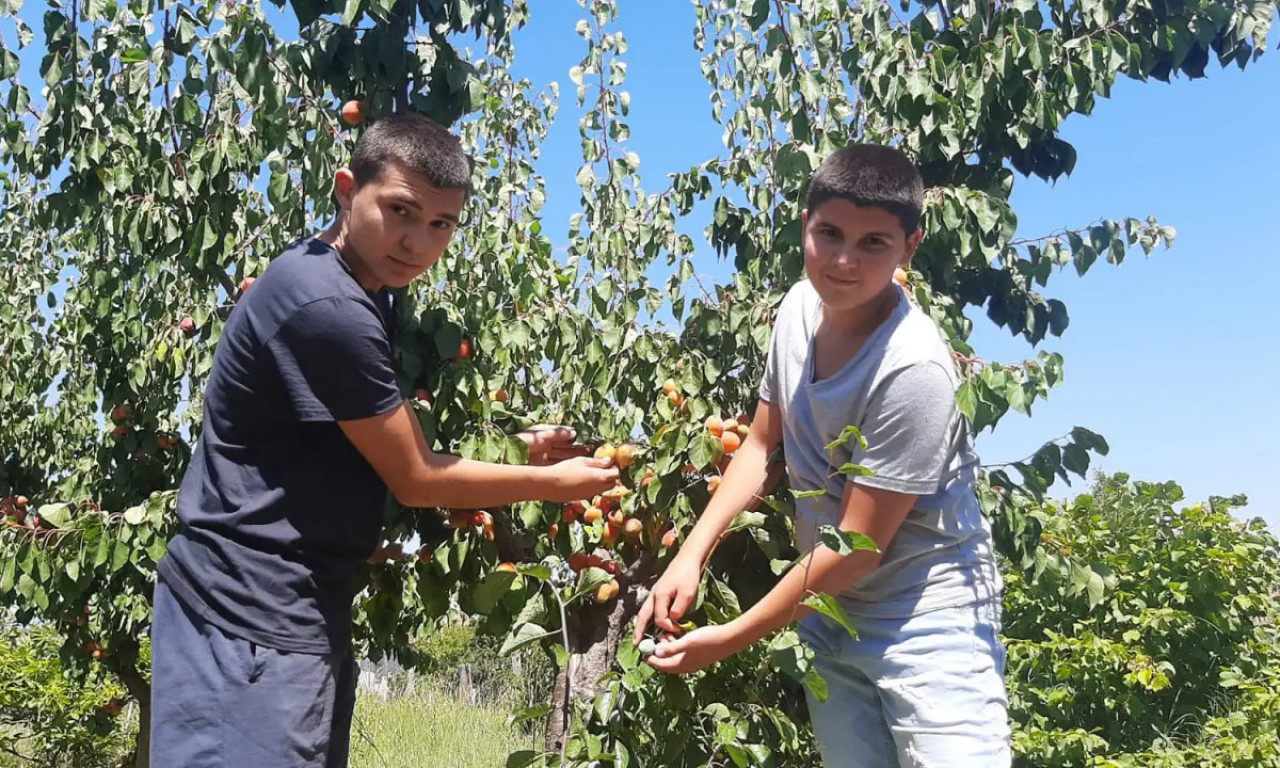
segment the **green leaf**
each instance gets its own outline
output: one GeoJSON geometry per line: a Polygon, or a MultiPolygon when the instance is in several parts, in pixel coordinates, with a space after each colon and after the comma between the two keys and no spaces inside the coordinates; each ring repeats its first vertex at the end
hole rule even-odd
{"type": "Polygon", "coordinates": [[[1096,572],[1091,571],[1087,583],[1087,590],[1090,608],[1097,606],[1103,599],[1105,588],[1105,584],[1101,576],[1096,572]]]}
{"type": "Polygon", "coordinates": [[[846,556],[856,551],[865,551],[876,552],[880,551],[874,540],[862,533],[839,530],[834,525],[824,525],[819,527],[818,536],[819,542],[841,555],[846,556]]]}
{"type": "MultiPolygon", "coordinates": [[[[522,750],[513,753],[507,757],[506,768],[532,768],[543,765],[543,754],[530,750],[522,750]]],[[[532,714],[519,720],[515,720],[510,724],[514,725],[529,719],[537,719],[549,714],[549,705],[542,704],[532,707],[525,711],[537,709],[548,705],[548,712],[532,714]]]]}
{"type": "Polygon", "coordinates": [[[576,600],[592,592],[596,586],[609,582],[614,577],[600,567],[590,567],[581,572],[580,579],[575,591],[569,601],[576,600]]]}
{"type": "Polygon", "coordinates": [[[558,630],[547,630],[536,624],[529,623],[516,626],[508,636],[499,650],[499,656],[506,656],[523,647],[549,636],[558,634],[558,630]]]}
{"type": "Polygon", "coordinates": [[[825,702],[828,697],[828,686],[825,680],[820,674],[816,668],[810,668],[805,675],[804,683],[808,689],[812,691],[816,699],[821,702],[825,702]]]}
{"type": "Polygon", "coordinates": [[[146,508],[142,505],[138,505],[130,508],[124,512],[123,517],[126,523],[130,525],[140,525],[146,518],[146,508]]]}
{"type": "Polygon", "coordinates": [[[6,557],[0,567],[0,594],[5,594],[11,591],[14,585],[17,573],[17,563],[16,558],[6,557]]]}
{"type": "Polygon", "coordinates": [[[142,48],[135,47],[124,50],[120,57],[120,61],[125,64],[133,64],[142,62],[147,60],[148,56],[148,52],[142,48]]]}
{"type": "Polygon", "coordinates": [[[476,587],[472,595],[474,606],[477,612],[481,614],[487,614],[493,610],[499,601],[506,593],[517,575],[506,571],[496,571],[485,576],[476,587]]]}
{"type": "Polygon", "coordinates": [[[123,538],[123,530],[122,532],[122,538],[115,540],[112,552],[112,557],[110,566],[110,570],[115,571],[121,570],[128,561],[131,553],[131,548],[123,538]]]}
{"type": "Polygon", "coordinates": [[[17,584],[17,593],[27,601],[31,600],[36,588],[36,583],[28,574],[24,573],[19,577],[17,584]]]}
{"type": "Polygon", "coordinates": [[[958,389],[956,397],[958,406],[967,419],[972,423],[975,422],[978,402],[976,393],[973,385],[972,380],[965,380],[958,389]]]}
{"type": "Polygon", "coordinates": [[[798,499],[818,497],[825,495],[827,493],[826,489],[812,489],[814,490],[798,491],[793,491],[793,496],[798,499]]]}
{"type": "Polygon", "coordinates": [[[549,566],[544,564],[517,564],[517,572],[522,575],[545,581],[550,580],[551,576],[551,570],[549,566]]]}
{"type": "Polygon", "coordinates": [[[805,605],[832,619],[842,626],[848,633],[850,637],[856,639],[858,635],[857,630],[839,602],[829,594],[823,593],[809,596],[804,602],[805,605]]]}
{"type": "Polygon", "coordinates": [[[361,13],[364,0],[347,0],[343,11],[342,22],[343,26],[351,26],[361,13]]]}
{"type": "Polygon", "coordinates": [[[708,432],[703,431],[691,442],[689,454],[691,463],[699,470],[704,470],[719,459],[723,452],[723,444],[721,440],[708,432]]]}
{"type": "Polygon", "coordinates": [[[66,527],[71,521],[70,505],[67,503],[43,504],[39,509],[38,514],[41,519],[47,523],[56,527],[61,528],[66,527]]]}
{"type": "Polygon", "coordinates": [[[872,470],[861,465],[850,463],[845,463],[838,469],[839,473],[849,477],[871,476],[877,474],[872,470]]]}
{"type": "Polygon", "coordinates": [[[841,435],[825,446],[825,450],[829,452],[833,451],[848,442],[851,438],[855,438],[859,448],[865,450],[867,446],[866,440],[857,427],[853,425],[848,425],[842,430],[841,435]]]}

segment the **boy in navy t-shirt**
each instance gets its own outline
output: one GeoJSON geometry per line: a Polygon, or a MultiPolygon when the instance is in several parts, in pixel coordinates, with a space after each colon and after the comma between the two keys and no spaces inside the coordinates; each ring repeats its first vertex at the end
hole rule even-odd
{"type": "Polygon", "coordinates": [[[389,289],[404,287],[434,264],[450,243],[469,187],[470,163],[455,136],[421,115],[397,114],[372,124],[359,139],[349,166],[334,178],[341,214],[327,232],[299,241],[278,257],[237,303],[221,335],[205,395],[202,432],[178,495],[181,528],[158,567],[152,635],[153,684],[151,758],[156,766],[346,766],[355,696],[355,670],[351,647],[351,610],[358,570],[381,540],[383,507],[388,490],[409,507],[480,508],[530,500],[568,501],[591,497],[616,485],[618,473],[608,460],[589,459],[568,428],[540,427],[521,435],[530,444],[530,466],[497,465],[432,453],[397,385],[392,356],[393,317],[389,289]]]}

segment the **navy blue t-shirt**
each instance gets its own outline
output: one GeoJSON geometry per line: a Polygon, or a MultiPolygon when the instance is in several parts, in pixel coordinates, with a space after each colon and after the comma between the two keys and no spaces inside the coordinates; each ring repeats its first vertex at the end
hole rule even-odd
{"type": "Polygon", "coordinates": [[[349,644],[354,583],[359,567],[379,543],[388,488],[335,423],[383,414],[404,402],[394,373],[391,344],[394,318],[388,291],[366,292],[335,249],[310,237],[295,244],[276,259],[233,308],[218,343],[204,401],[203,428],[179,492],[177,510],[182,526],[159,565],[160,575],[187,606],[227,632],[278,650],[324,654],[349,644]]]}

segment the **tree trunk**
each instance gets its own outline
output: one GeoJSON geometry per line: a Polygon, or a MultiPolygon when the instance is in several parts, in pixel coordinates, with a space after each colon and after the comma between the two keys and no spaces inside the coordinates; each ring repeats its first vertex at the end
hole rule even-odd
{"type": "Polygon", "coordinates": [[[134,667],[126,665],[112,665],[111,668],[119,677],[132,697],[139,703],[139,730],[135,746],[134,759],[134,768],[149,768],[150,762],[151,687],[134,667]]]}
{"type": "Polygon", "coordinates": [[[150,762],[149,750],[150,746],[151,714],[151,707],[149,701],[145,703],[139,701],[139,728],[135,750],[134,768],[149,768],[150,762]]]}
{"type": "Polygon", "coordinates": [[[624,588],[619,599],[606,611],[605,607],[593,607],[569,618],[570,659],[567,665],[557,673],[553,694],[553,706],[545,735],[545,747],[548,751],[560,752],[563,742],[568,738],[573,702],[590,702],[600,693],[600,679],[612,669],[628,623],[638,612],[640,606],[648,596],[648,587],[633,582],[624,588]]]}

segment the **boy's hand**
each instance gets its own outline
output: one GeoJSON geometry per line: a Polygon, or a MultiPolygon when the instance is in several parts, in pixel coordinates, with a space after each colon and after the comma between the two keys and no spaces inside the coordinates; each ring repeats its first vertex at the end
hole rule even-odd
{"type": "Polygon", "coordinates": [[[529,465],[545,466],[576,457],[587,456],[591,451],[589,446],[572,444],[577,435],[574,429],[562,426],[539,424],[517,434],[529,446],[529,465]]]}
{"type": "Polygon", "coordinates": [[[548,479],[542,498],[548,501],[559,502],[567,502],[590,498],[611,489],[618,484],[619,472],[609,458],[598,459],[589,457],[577,457],[558,462],[545,468],[548,479]]]}
{"type": "Polygon", "coordinates": [[[635,632],[635,643],[640,643],[651,618],[658,629],[677,635],[682,631],[677,623],[697,598],[700,586],[701,566],[694,557],[677,555],[655,585],[638,613],[635,632]]]}
{"type": "Polygon", "coordinates": [[[734,651],[732,623],[725,625],[717,625],[698,628],[679,638],[665,638],[657,644],[654,653],[647,661],[653,668],[672,674],[688,674],[704,668],[731,655],[734,651]]]}

